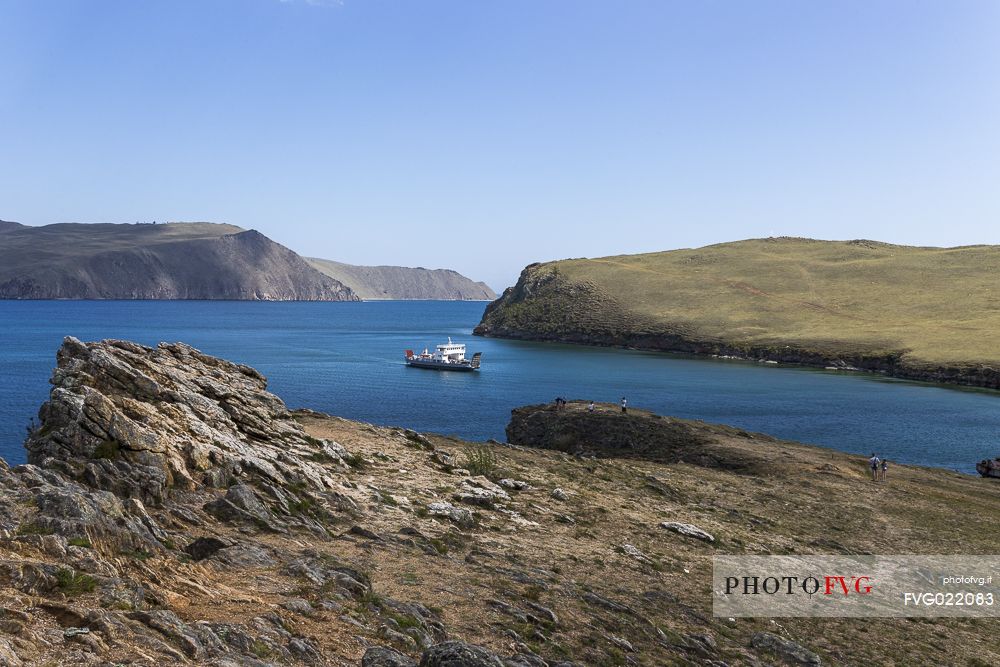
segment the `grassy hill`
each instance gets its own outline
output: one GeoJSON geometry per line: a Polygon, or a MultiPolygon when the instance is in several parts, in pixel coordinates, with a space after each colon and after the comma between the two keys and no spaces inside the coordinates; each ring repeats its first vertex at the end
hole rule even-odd
{"type": "Polygon", "coordinates": [[[527,266],[518,283],[488,309],[477,332],[486,335],[620,345],[689,352],[734,355],[826,365],[850,365],[914,377],[997,387],[995,366],[1000,364],[1000,246],[973,246],[953,248],[908,247],[870,241],[824,241],[796,238],[767,238],[721,244],[695,249],[552,262],[527,266]]]}
{"type": "Polygon", "coordinates": [[[358,266],[323,259],[307,258],[308,262],[316,269],[348,286],[364,300],[393,299],[480,300],[491,300],[496,298],[495,292],[484,283],[474,281],[450,269],[432,269],[391,266],[358,266]]]}

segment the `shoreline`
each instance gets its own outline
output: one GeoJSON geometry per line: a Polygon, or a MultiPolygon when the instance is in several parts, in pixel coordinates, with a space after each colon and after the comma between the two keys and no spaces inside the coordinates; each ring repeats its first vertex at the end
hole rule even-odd
{"type": "Polygon", "coordinates": [[[787,345],[782,349],[756,345],[740,346],[719,342],[692,341],[676,334],[625,334],[613,337],[589,335],[581,332],[566,334],[547,334],[505,330],[500,332],[487,331],[481,322],[473,331],[473,336],[539,342],[554,342],[568,344],[682,354],[688,354],[697,357],[731,359],[753,362],[784,364],[827,370],[837,370],[877,374],[897,379],[932,384],[967,387],[1000,391],[1000,370],[983,365],[970,368],[954,366],[934,366],[923,368],[908,366],[901,361],[902,352],[880,355],[838,355],[802,349],[787,345]]]}

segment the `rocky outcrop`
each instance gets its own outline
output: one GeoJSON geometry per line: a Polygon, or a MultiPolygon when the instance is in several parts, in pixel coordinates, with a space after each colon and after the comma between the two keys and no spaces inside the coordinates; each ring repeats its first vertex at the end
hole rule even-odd
{"type": "Polygon", "coordinates": [[[390,299],[395,300],[496,300],[496,294],[486,283],[474,281],[451,269],[432,269],[391,266],[358,266],[323,259],[310,258],[306,259],[313,267],[347,286],[363,300],[390,299]]]}
{"type": "Polygon", "coordinates": [[[124,341],[82,342],[69,336],[58,351],[50,398],[38,412],[41,422],[26,441],[29,463],[55,469],[86,485],[157,506],[173,491],[195,491],[206,487],[229,488],[229,492],[215,503],[214,511],[267,522],[267,511],[249,487],[235,483],[250,479],[281,503],[296,503],[299,499],[284,489],[299,488],[308,491],[323,491],[334,487],[326,468],[316,461],[337,461],[346,453],[339,445],[308,437],[279,398],[266,391],[266,379],[252,368],[213,358],[183,344],[162,344],[155,349],[124,341]]]}
{"type": "Polygon", "coordinates": [[[748,473],[759,471],[764,461],[750,452],[719,446],[717,442],[720,436],[744,438],[756,442],[773,440],[768,436],[704,423],[665,417],[642,410],[631,409],[623,414],[617,405],[597,404],[592,412],[587,401],[570,401],[564,404],[545,404],[525,406],[511,410],[511,419],[506,428],[507,439],[511,444],[544,449],[552,449],[583,457],[611,457],[641,459],[666,463],[684,462],[696,465],[748,473]]]}
{"type": "MultiPolygon", "coordinates": [[[[67,337],[58,353],[50,398],[39,411],[40,422],[26,441],[30,463],[11,469],[0,463],[0,543],[20,558],[0,558],[0,585],[30,596],[89,597],[96,607],[61,608],[53,612],[65,627],[65,647],[56,649],[63,664],[94,664],[113,652],[138,659],[158,654],[160,660],[201,664],[255,664],[263,655],[283,663],[320,664],[323,660],[315,640],[290,632],[288,624],[264,606],[235,623],[184,622],[169,605],[178,599],[177,587],[206,592],[218,585],[207,568],[247,569],[276,567],[276,553],[238,537],[241,532],[329,536],[329,515],[352,507],[334,476],[347,452],[336,442],[309,437],[278,398],[266,391],[266,379],[253,369],[210,357],[184,344],[163,344],[154,349],[123,341],[87,343],[67,337]],[[161,562],[156,574],[142,564],[153,559],[161,562]],[[184,555],[203,565],[186,566],[178,558],[184,555]],[[215,524],[218,535],[200,533],[215,524]]],[[[328,595],[357,596],[371,591],[366,577],[342,568],[339,574],[313,565],[306,554],[298,561],[318,578],[328,595]]],[[[26,629],[20,631],[20,653],[27,662],[42,658],[51,644],[26,629]]]]}
{"type": "Polygon", "coordinates": [[[202,223],[177,223],[154,225],[65,224],[36,227],[19,226],[5,231],[0,246],[0,299],[157,299],[298,300],[339,301],[359,299],[348,287],[313,268],[300,256],[256,231],[231,226],[202,223]]]}
{"type": "Polygon", "coordinates": [[[1000,478],[1000,458],[993,459],[984,459],[976,464],[976,469],[979,474],[984,477],[1000,478]]]}

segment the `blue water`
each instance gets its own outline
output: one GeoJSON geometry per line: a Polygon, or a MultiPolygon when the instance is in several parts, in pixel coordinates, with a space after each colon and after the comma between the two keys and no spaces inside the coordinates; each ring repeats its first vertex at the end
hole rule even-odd
{"type": "Polygon", "coordinates": [[[556,396],[614,402],[627,395],[631,405],[673,415],[723,423],[856,453],[876,452],[891,460],[974,472],[975,461],[1000,454],[1000,398],[998,394],[887,380],[880,377],[610,349],[473,338],[470,333],[482,314],[484,303],[438,302],[295,303],[118,301],[114,302],[0,301],[0,455],[12,463],[24,462],[22,442],[26,424],[46,397],[54,356],[65,334],[83,339],[124,338],[151,345],[163,340],[184,341],[207,353],[254,366],[269,378],[269,388],[293,407],[306,407],[354,419],[455,435],[474,440],[502,439],[511,408],[551,400],[556,396]],[[401,363],[402,351],[441,343],[449,336],[484,354],[482,373],[447,373],[407,368],[401,363]]]}

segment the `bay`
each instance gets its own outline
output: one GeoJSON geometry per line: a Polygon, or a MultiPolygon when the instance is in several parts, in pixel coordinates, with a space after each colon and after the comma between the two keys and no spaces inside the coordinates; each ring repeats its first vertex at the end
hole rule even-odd
{"type": "Polygon", "coordinates": [[[486,304],[479,302],[373,302],[349,303],[169,301],[0,301],[0,455],[12,464],[25,462],[22,442],[26,426],[48,394],[55,353],[66,334],[86,340],[123,338],[154,346],[159,341],[184,341],[209,354],[254,366],[269,378],[269,388],[291,407],[305,407],[353,419],[455,435],[471,440],[502,439],[511,408],[525,404],[550,401],[556,396],[614,402],[627,395],[630,405],[666,414],[727,424],[867,456],[873,451],[890,460],[974,473],[975,461],[1000,454],[1000,395],[990,392],[897,381],[876,376],[623,350],[478,338],[470,335],[486,304]],[[448,373],[408,368],[401,363],[404,348],[422,349],[445,341],[448,336],[484,354],[481,373],[448,373]]]}

